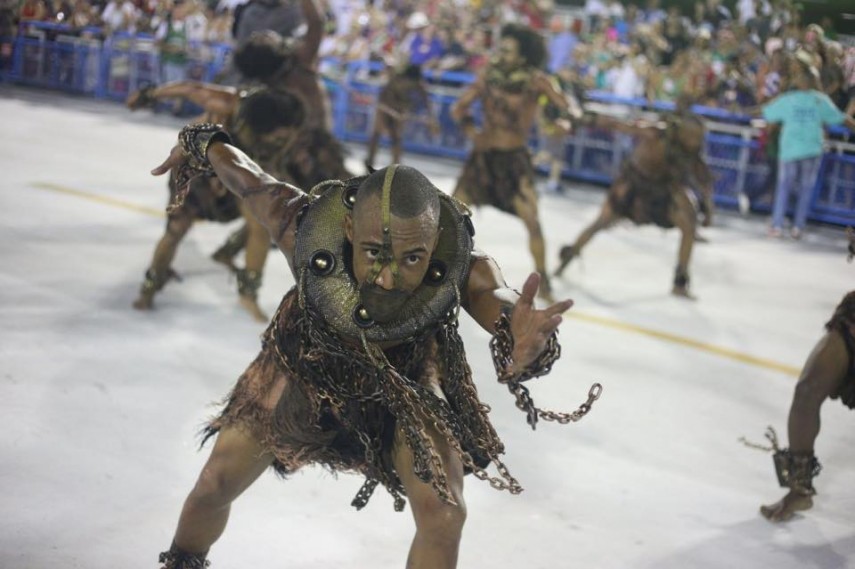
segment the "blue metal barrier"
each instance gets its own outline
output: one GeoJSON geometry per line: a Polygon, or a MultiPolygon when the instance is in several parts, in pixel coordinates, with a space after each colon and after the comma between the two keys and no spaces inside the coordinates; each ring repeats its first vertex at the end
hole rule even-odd
{"type": "MultiPolygon", "coordinates": [[[[124,100],[130,92],[147,84],[160,82],[160,58],[156,43],[151,36],[118,34],[103,40],[99,29],[75,30],[63,25],[27,22],[15,40],[11,67],[0,69],[0,80],[85,94],[115,100],[124,100]]],[[[691,110],[710,121],[705,148],[707,161],[715,176],[715,201],[722,208],[736,208],[740,194],[751,196],[754,211],[769,211],[776,165],[770,162],[749,124],[750,118],[720,109],[695,106],[691,110]]],[[[425,78],[429,86],[432,117],[422,114],[406,124],[403,139],[405,151],[458,159],[466,158],[470,143],[451,117],[451,109],[461,92],[475,79],[471,73],[425,71],[425,78]],[[439,123],[439,136],[431,137],[427,118],[439,123]]],[[[331,61],[325,63],[341,74],[324,78],[333,111],[333,132],[343,141],[366,142],[371,134],[384,65],[377,62],[352,62],[343,66],[331,61]]],[[[855,225],[855,147],[832,141],[822,162],[808,219],[832,224],[855,225]]],[[[608,185],[615,175],[626,150],[626,137],[606,130],[582,127],[566,137],[564,151],[566,177],[608,185]]],[[[231,48],[224,44],[191,46],[187,69],[187,78],[211,82],[224,66],[231,48]]],[[[607,93],[593,91],[586,94],[589,102],[658,112],[673,110],[673,103],[619,98],[607,93]]],[[[476,101],[472,109],[476,122],[480,122],[480,109],[476,101]]],[[[830,129],[833,135],[846,134],[845,128],[830,129]]],[[[531,147],[536,149],[539,139],[533,134],[531,147]]]]}
{"type": "MultiPolygon", "coordinates": [[[[358,61],[349,64],[340,89],[334,103],[337,107],[335,115],[335,135],[344,141],[367,142],[372,131],[379,93],[384,83],[381,77],[386,65],[379,62],[358,61]]],[[[431,90],[429,94],[433,116],[429,117],[424,114],[406,123],[402,137],[405,151],[460,159],[464,158],[467,152],[465,136],[451,119],[450,110],[457,98],[456,94],[450,94],[446,88],[438,90],[431,90]],[[437,137],[431,136],[428,122],[434,119],[440,127],[437,137]]],[[[459,73],[451,76],[435,75],[436,79],[459,85],[461,80],[472,80],[472,75],[459,73]]],[[[389,144],[384,137],[380,142],[389,144]]]]}
{"type": "Polygon", "coordinates": [[[93,95],[97,93],[100,82],[99,76],[102,53],[100,41],[95,39],[70,34],[71,28],[48,24],[43,26],[26,25],[21,27],[21,31],[15,41],[11,68],[4,71],[6,79],[35,86],[93,95]]]}
{"type": "Polygon", "coordinates": [[[822,161],[818,178],[818,183],[815,188],[810,211],[813,218],[828,223],[843,225],[850,225],[855,224],[855,154],[844,154],[839,151],[825,154],[822,161]]]}
{"type": "MultiPolygon", "coordinates": [[[[0,70],[0,81],[10,81],[27,85],[86,94],[114,100],[125,100],[130,92],[146,85],[161,82],[161,67],[159,50],[153,35],[117,33],[105,38],[99,28],[75,29],[66,25],[41,22],[25,22],[21,26],[14,43],[11,68],[0,70]]],[[[188,50],[187,79],[211,82],[224,66],[232,47],[226,44],[199,45],[191,44],[188,50]]]]}

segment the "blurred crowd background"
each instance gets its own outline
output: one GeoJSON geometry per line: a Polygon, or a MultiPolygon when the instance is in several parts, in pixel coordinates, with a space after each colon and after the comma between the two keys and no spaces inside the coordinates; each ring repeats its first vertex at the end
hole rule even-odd
{"type": "MultiPolygon", "coordinates": [[[[315,0],[327,15],[327,30],[320,56],[343,65],[354,60],[384,61],[391,64],[418,63],[426,70],[476,72],[488,62],[490,49],[502,24],[521,21],[543,32],[549,45],[548,69],[574,90],[603,91],[622,97],[671,102],[683,95],[704,106],[723,108],[733,112],[758,105],[775,96],[786,82],[787,58],[796,57],[809,61],[816,68],[818,85],[842,110],[855,113],[855,38],[837,32],[838,23],[846,21],[846,14],[810,14],[806,7],[788,0],[698,0],[661,4],[659,0],[591,0],[575,5],[558,4],[545,0],[315,0]]],[[[116,33],[151,34],[159,47],[162,65],[171,67],[162,80],[183,79],[182,64],[207,45],[238,43],[254,30],[268,28],[286,35],[299,35],[303,30],[299,0],[0,0],[0,37],[3,62],[10,59],[16,33],[25,33],[28,21],[49,22],[71,27],[62,32],[102,39],[116,33]]]]}

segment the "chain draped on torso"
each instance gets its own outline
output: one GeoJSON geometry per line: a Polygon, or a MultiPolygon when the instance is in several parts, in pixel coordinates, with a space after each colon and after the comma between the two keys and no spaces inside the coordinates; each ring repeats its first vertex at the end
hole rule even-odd
{"type": "MultiPolygon", "coordinates": [[[[489,407],[479,401],[458,329],[456,316],[451,316],[420,335],[385,350],[366,342],[348,342],[326,328],[310,307],[299,308],[292,298],[293,291],[284,300],[265,335],[265,343],[275,351],[280,364],[299,384],[310,403],[312,419],[319,429],[337,433],[328,449],[316,461],[334,470],[357,470],[366,476],[366,482],[352,503],[358,510],[365,505],[378,484],[383,484],[394,498],[396,511],[402,509],[404,489],[392,466],[391,455],[396,444],[406,444],[413,454],[414,472],[420,480],[431,485],[442,500],[454,503],[444,467],[430,433],[437,435],[458,455],[466,469],[495,487],[516,493],[522,490],[498,457],[505,449],[488,418],[489,407]],[[498,468],[499,477],[490,477],[483,469],[491,462],[498,468]],[[438,383],[442,390],[442,397],[431,388],[438,383]]],[[[287,413],[287,402],[283,396],[276,413],[287,413]]]]}

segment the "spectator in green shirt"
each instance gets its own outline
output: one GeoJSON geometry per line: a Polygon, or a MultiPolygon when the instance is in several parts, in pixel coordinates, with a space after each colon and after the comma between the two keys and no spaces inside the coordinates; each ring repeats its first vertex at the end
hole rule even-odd
{"type": "Polygon", "coordinates": [[[823,152],[824,126],[845,123],[850,129],[855,130],[855,122],[837,109],[828,96],[814,89],[816,79],[812,68],[798,60],[791,90],[773,100],[762,108],[762,117],[768,122],[781,124],[778,179],[769,234],[774,237],[781,237],[785,213],[791,191],[795,191],[798,197],[791,233],[793,238],[800,238],[804,229],[811,198],[823,152]]]}

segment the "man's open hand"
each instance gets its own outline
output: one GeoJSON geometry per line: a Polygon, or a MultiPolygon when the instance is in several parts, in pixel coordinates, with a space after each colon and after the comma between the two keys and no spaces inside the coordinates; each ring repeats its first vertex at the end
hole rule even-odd
{"type": "Polygon", "coordinates": [[[511,331],[514,341],[513,359],[515,368],[513,372],[521,371],[537,358],[545,348],[550,337],[562,321],[562,314],[573,305],[573,301],[569,299],[555,303],[542,310],[535,308],[534,299],[537,293],[541,278],[538,273],[532,273],[525,282],[521,295],[514,307],[511,317],[511,331]]]}

